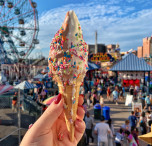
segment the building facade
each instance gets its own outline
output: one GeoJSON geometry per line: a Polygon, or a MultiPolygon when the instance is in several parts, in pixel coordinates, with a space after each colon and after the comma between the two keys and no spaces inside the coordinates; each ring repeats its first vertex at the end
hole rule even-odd
{"type": "Polygon", "coordinates": [[[137,49],[137,54],[138,58],[142,58],[143,56],[143,46],[139,46],[137,49]]]}
{"type": "Polygon", "coordinates": [[[145,37],[147,38],[143,38],[143,46],[142,47],[138,47],[138,55],[139,59],[141,57],[143,57],[143,58],[152,56],[152,37],[145,37]]]}
{"type": "MultiPolygon", "coordinates": [[[[107,52],[107,48],[106,48],[105,44],[97,44],[97,53],[106,53],[107,52]]],[[[95,45],[91,44],[89,45],[88,46],[89,54],[95,54],[95,45]]]]}
{"type": "Polygon", "coordinates": [[[143,39],[143,57],[150,57],[151,54],[152,56],[152,37],[147,37],[143,39]]]}

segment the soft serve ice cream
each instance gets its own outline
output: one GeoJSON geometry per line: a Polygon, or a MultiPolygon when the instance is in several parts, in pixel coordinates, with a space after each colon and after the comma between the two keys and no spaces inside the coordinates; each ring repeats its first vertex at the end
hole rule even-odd
{"type": "Polygon", "coordinates": [[[88,60],[88,50],[87,45],[83,39],[83,37],[81,27],[77,17],[74,11],[70,11],[66,13],[66,17],[62,26],[57,32],[54,37],[51,43],[50,48],[49,59],[49,63],[50,73],[54,76],[54,80],[57,81],[56,78],[57,76],[63,84],[68,84],[70,85],[75,84],[76,80],[81,75],[83,80],[84,77],[88,68],[87,62],[88,60]]]}

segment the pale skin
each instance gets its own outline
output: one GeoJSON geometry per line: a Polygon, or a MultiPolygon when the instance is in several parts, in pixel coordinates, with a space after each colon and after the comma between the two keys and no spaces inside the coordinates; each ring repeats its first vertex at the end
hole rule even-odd
{"type": "Polygon", "coordinates": [[[75,122],[75,128],[74,141],[72,142],[70,141],[68,132],[66,127],[66,123],[64,117],[64,106],[63,108],[64,101],[62,98],[58,104],[57,104],[53,101],[43,114],[34,124],[27,132],[24,137],[20,145],[21,146],[76,146],[80,140],[84,133],[85,129],[85,124],[83,120],[84,114],[85,113],[82,107],[83,101],[83,97],[79,97],[79,100],[77,114],[77,118],[75,122]],[[64,137],[62,141],[58,140],[58,135],[59,133],[63,133],[64,137]]]}

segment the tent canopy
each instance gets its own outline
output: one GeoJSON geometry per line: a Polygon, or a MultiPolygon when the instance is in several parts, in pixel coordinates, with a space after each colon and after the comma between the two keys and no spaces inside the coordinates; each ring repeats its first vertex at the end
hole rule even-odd
{"type": "Polygon", "coordinates": [[[43,74],[39,74],[35,76],[34,79],[43,79],[44,78],[43,74]]]}
{"type": "Polygon", "coordinates": [[[88,62],[88,65],[89,69],[87,70],[93,70],[100,69],[100,66],[94,63],[88,62]]]}
{"type": "Polygon", "coordinates": [[[33,84],[32,84],[27,81],[24,81],[22,82],[14,87],[14,88],[18,89],[18,88],[22,90],[27,89],[31,89],[35,88],[33,84]]]}
{"type": "Polygon", "coordinates": [[[144,59],[141,59],[136,56],[132,53],[130,53],[127,55],[120,61],[111,68],[110,71],[152,71],[152,67],[146,63],[144,59]]]}
{"type": "Polygon", "coordinates": [[[14,86],[8,85],[1,85],[0,88],[0,94],[2,94],[14,88],[12,87],[14,86]]]}

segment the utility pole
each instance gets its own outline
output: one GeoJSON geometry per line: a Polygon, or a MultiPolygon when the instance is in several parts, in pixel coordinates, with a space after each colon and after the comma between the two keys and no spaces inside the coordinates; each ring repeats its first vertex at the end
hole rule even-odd
{"type": "Polygon", "coordinates": [[[96,55],[98,51],[97,42],[97,31],[95,31],[95,53],[96,55]]]}

